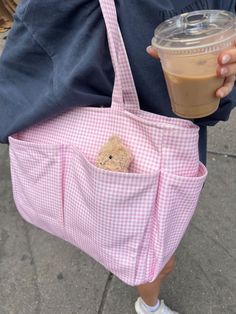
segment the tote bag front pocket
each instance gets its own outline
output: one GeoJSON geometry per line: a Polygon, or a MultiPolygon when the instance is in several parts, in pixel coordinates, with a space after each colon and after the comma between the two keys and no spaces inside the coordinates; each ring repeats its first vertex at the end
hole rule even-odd
{"type": "Polygon", "coordinates": [[[50,145],[33,143],[19,140],[12,137],[9,139],[10,143],[10,147],[9,151],[11,160],[11,173],[14,199],[18,210],[25,220],[48,232],[49,232],[63,238],[63,204],[62,181],[62,162],[61,145],[50,145]]]}
{"type": "Polygon", "coordinates": [[[139,255],[143,249],[143,242],[156,197],[159,174],[122,173],[107,171],[96,167],[79,151],[81,150],[74,148],[71,153],[71,159],[65,181],[65,228],[68,241],[81,248],[87,253],[93,257],[118,277],[131,285],[135,284],[135,274],[139,255]]]}

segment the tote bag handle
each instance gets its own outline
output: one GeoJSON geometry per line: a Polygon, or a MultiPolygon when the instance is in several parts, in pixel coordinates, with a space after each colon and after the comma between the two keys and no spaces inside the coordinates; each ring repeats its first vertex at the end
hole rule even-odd
{"type": "Polygon", "coordinates": [[[126,110],[133,113],[137,113],[140,109],[139,102],[133,78],[124,43],[118,22],[117,14],[114,0],[99,0],[106,27],[109,47],[113,66],[115,74],[115,78],[113,91],[112,98],[112,108],[118,110],[126,110]]]}

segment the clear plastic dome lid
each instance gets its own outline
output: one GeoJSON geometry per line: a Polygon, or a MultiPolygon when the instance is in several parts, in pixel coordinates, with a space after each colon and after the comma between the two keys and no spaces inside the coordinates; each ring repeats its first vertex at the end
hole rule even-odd
{"type": "Polygon", "coordinates": [[[216,10],[204,10],[200,11],[196,11],[179,15],[165,21],[158,26],[155,31],[155,35],[152,40],[152,45],[160,51],[160,52],[174,54],[196,54],[214,52],[232,46],[236,39],[236,18],[234,14],[228,11],[216,10]]]}

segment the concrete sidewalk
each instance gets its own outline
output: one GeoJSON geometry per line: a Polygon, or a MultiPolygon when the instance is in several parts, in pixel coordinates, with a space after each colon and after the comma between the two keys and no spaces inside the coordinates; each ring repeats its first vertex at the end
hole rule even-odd
{"type": "MultiPolygon", "coordinates": [[[[137,296],[135,289],[127,286],[106,271],[90,258],[71,245],[23,221],[16,209],[12,197],[7,146],[0,144],[0,314],[134,314],[133,304],[137,296]]],[[[178,261],[176,269],[164,284],[161,296],[169,306],[174,308],[182,314],[230,314],[236,313],[236,218],[235,214],[236,204],[236,111],[234,111],[229,122],[220,124],[209,130],[209,148],[208,162],[209,176],[196,213],[178,251],[178,261]]]]}

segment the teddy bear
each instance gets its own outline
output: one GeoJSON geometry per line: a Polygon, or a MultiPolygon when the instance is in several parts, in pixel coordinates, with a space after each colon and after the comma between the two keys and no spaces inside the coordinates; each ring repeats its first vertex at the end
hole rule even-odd
{"type": "Polygon", "coordinates": [[[96,166],[105,170],[113,171],[118,172],[127,172],[129,171],[129,167],[133,159],[132,153],[131,153],[130,149],[123,144],[119,136],[115,135],[112,135],[108,140],[101,148],[98,154],[96,162],[96,166]]]}

